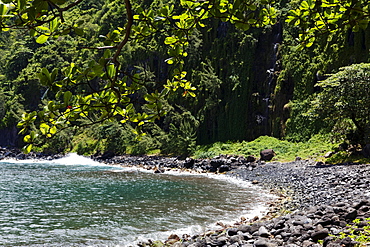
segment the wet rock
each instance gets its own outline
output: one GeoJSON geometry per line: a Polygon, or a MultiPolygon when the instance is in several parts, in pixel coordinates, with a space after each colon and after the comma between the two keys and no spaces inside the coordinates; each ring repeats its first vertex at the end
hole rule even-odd
{"type": "Polygon", "coordinates": [[[212,245],[210,246],[221,246],[225,245],[228,239],[227,237],[223,236],[222,237],[218,237],[217,239],[212,240],[210,244],[212,245]]]}
{"type": "Polygon", "coordinates": [[[220,166],[224,164],[224,160],[220,159],[212,159],[210,162],[211,167],[215,168],[216,169],[220,167],[220,166]]]}

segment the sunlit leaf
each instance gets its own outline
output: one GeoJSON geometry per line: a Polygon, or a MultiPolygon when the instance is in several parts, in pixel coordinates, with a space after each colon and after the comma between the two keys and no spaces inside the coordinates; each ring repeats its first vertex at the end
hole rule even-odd
{"type": "Polygon", "coordinates": [[[49,36],[45,35],[40,35],[36,40],[37,43],[42,44],[43,44],[48,40],[49,36]]]}

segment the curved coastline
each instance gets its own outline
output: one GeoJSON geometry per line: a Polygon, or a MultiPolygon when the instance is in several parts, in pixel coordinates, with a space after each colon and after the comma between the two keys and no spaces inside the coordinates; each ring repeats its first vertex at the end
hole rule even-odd
{"type": "MultiPolygon", "coordinates": [[[[221,172],[257,184],[263,188],[277,195],[278,199],[270,203],[268,211],[264,217],[246,221],[242,220],[233,225],[226,225],[220,231],[209,231],[201,235],[193,236],[170,236],[168,240],[164,241],[168,246],[243,246],[247,247],[299,246],[355,246],[357,242],[347,237],[340,239],[334,236],[339,236],[341,232],[348,233],[349,229],[348,224],[352,223],[354,219],[361,219],[366,222],[370,215],[370,165],[345,163],[345,164],[328,165],[310,160],[300,160],[284,163],[276,162],[248,161],[244,157],[220,156],[210,160],[196,160],[188,159],[184,161],[175,158],[143,157],[138,160],[139,164],[132,164],[133,166],[138,165],[146,169],[151,169],[157,172],[164,172],[171,169],[191,169],[197,172],[221,172]]],[[[123,161],[130,163],[130,157],[120,157],[109,158],[107,162],[119,163],[123,161]]],[[[153,246],[162,242],[147,241],[140,246],[153,246]]]]}
{"type": "MultiPolygon", "coordinates": [[[[132,157],[128,156],[113,156],[108,158],[96,157],[92,158],[104,163],[132,167],[137,167],[159,173],[174,170],[185,170],[199,173],[210,172],[225,173],[233,177],[252,182],[277,195],[278,199],[270,203],[268,211],[264,217],[251,220],[242,220],[232,225],[223,225],[221,230],[208,231],[203,234],[193,236],[185,235],[181,236],[171,235],[167,240],[142,242],[138,246],[160,246],[164,244],[168,246],[187,246],[191,247],[200,246],[243,246],[248,247],[257,246],[294,246],[354,246],[356,242],[347,237],[342,239],[337,238],[341,232],[348,232],[348,226],[354,219],[359,218],[363,220],[370,217],[370,165],[360,164],[348,164],[326,165],[322,163],[309,160],[302,160],[286,163],[253,161],[249,162],[242,157],[220,156],[210,160],[179,160],[175,158],[169,158],[153,156],[132,157]]],[[[8,153],[7,157],[22,159],[32,158],[49,160],[62,156],[46,156],[41,154],[21,155],[21,157],[8,153]]],[[[0,152],[0,158],[4,159],[4,148],[0,152]]]]}

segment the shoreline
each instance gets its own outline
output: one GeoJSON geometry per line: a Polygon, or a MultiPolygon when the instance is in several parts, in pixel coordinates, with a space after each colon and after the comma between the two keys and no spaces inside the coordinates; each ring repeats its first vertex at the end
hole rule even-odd
{"type": "MultiPolygon", "coordinates": [[[[221,230],[213,231],[207,231],[203,234],[192,236],[186,235],[180,236],[172,235],[166,240],[150,240],[138,244],[138,246],[167,246],[186,247],[209,246],[225,246],[262,247],[287,246],[292,247],[299,246],[310,247],[327,246],[331,247],[340,246],[355,246],[356,242],[349,238],[350,229],[348,225],[355,219],[361,219],[361,227],[369,225],[370,211],[370,165],[358,164],[348,164],[326,165],[322,163],[309,160],[301,160],[285,163],[273,162],[249,161],[244,157],[220,156],[207,160],[179,159],[154,156],[113,156],[104,158],[98,157],[90,157],[95,160],[103,163],[128,167],[137,167],[159,173],[173,170],[184,171],[191,171],[197,173],[220,173],[252,183],[278,196],[278,199],[270,203],[267,214],[261,218],[256,218],[249,221],[243,219],[233,225],[224,225],[221,230]],[[341,232],[345,232],[342,239],[337,238],[341,232]]],[[[63,157],[59,155],[51,157],[39,156],[32,154],[26,158],[48,160],[63,157]]],[[[22,158],[10,157],[22,160],[24,156],[22,158]]]]}
{"type": "MultiPolygon", "coordinates": [[[[143,157],[133,163],[139,162],[139,166],[159,173],[174,169],[190,169],[198,173],[209,172],[227,174],[250,182],[278,196],[278,199],[270,203],[267,214],[261,218],[256,218],[249,221],[240,221],[233,225],[224,226],[221,231],[208,231],[201,235],[180,237],[171,235],[166,241],[150,241],[138,245],[140,246],[161,246],[161,245],[181,247],[216,246],[268,247],[281,246],[295,247],[299,246],[310,247],[327,246],[331,247],[354,246],[358,243],[348,237],[350,230],[348,226],[355,219],[361,219],[363,227],[370,224],[370,194],[370,165],[360,164],[346,164],[328,165],[310,160],[300,160],[284,163],[277,162],[249,161],[244,157],[218,156],[213,159],[207,160],[195,160],[191,159],[179,160],[175,158],[149,157],[143,157]],[[343,238],[339,238],[341,231],[343,238]]],[[[122,156],[108,159],[107,163],[131,162],[132,157],[122,156]]]]}

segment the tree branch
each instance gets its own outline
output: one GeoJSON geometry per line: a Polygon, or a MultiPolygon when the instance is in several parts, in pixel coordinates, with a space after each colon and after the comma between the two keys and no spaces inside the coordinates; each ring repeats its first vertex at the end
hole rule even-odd
{"type": "Polygon", "coordinates": [[[112,59],[112,61],[118,68],[120,64],[118,61],[118,57],[120,54],[124,45],[126,45],[128,41],[130,36],[131,30],[133,23],[133,17],[132,8],[130,0],[125,0],[125,4],[127,16],[127,22],[125,30],[125,34],[124,38],[121,42],[117,47],[117,50],[114,55],[112,59]]]}

